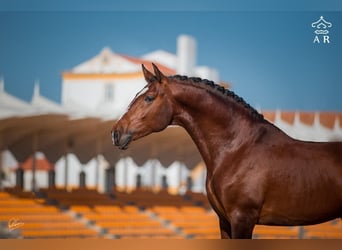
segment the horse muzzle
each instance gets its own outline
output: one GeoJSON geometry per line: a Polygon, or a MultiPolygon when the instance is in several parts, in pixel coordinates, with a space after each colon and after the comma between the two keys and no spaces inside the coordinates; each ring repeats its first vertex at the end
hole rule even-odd
{"type": "Polygon", "coordinates": [[[113,145],[117,146],[119,149],[124,150],[128,148],[128,146],[132,140],[133,135],[129,133],[125,134],[122,134],[118,131],[120,130],[113,130],[112,133],[112,137],[113,145]]]}

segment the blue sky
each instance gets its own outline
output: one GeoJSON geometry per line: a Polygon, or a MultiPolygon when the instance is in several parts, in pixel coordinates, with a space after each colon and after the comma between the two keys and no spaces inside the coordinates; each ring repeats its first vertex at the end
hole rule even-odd
{"type": "Polygon", "coordinates": [[[122,5],[107,8],[84,4],[82,12],[72,7],[45,6],[43,1],[35,7],[10,4],[17,1],[0,1],[0,76],[4,77],[6,91],[22,99],[29,101],[33,91],[34,80],[39,79],[43,95],[59,103],[61,92],[61,72],[67,70],[97,54],[105,46],[109,46],[116,52],[133,56],[139,56],[158,49],[162,49],[176,53],[176,39],[179,34],[189,34],[197,39],[198,49],[198,64],[211,66],[218,69],[222,80],[231,82],[234,91],[252,105],[258,108],[272,110],[279,108],[286,110],[323,110],[342,111],[342,8],[335,9],[325,6],[279,8],[261,8],[256,11],[237,5],[235,9],[221,8],[216,3],[205,8],[205,1],[200,1],[196,11],[189,11],[190,7],[186,5],[181,8],[167,11],[161,6],[140,10],[122,5]],[[315,34],[311,24],[321,16],[334,25],[329,30],[329,44],[313,44],[315,34]]]}

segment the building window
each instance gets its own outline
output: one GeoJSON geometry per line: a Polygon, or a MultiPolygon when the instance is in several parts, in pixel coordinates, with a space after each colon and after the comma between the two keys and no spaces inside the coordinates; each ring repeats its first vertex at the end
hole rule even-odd
{"type": "Polygon", "coordinates": [[[112,84],[105,84],[104,100],[106,102],[113,102],[114,100],[114,85],[112,84]]]}

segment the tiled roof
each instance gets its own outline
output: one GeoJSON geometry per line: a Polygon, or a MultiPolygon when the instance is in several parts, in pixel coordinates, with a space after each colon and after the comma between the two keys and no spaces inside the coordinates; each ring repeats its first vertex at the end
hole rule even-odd
{"type": "Polygon", "coordinates": [[[263,111],[262,113],[265,119],[271,122],[272,123],[274,123],[275,119],[275,112],[273,111],[263,111]]]}
{"type": "MultiPolygon", "coordinates": [[[[40,158],[36,159],[36,170],[39,171],[47,171],[55,168],[55,165],[49,162],[47,159],[43,158],[40,158]]],[[[33,158],[31,157],[25,161],[21,166],[25,171],[28,170],[32,170],[32,168],[33,158]]]]}
{"type": "MultiPolygon", "coordinates": [[[[342,113],[336,112],[305,112],[283,111],[279,111],[281,120],[285,122],[290,124],[294,124],[296,114],[298,115],[300,123],[304,124],[308,126],[313,126],[315,121],[315,116],[318,116],[319,124],[329,129],[333,129],[335,125],[336,120],[339,121],[339,127],[342,128],[342,113]]],[[[264,115],[265,119],[273,123],[275,122],[276,116],[276,112],[274,111],[263,111],[262,114],[264,115]]]]}
{"type": "Polygon", "coordinates": [[[154,63],[164,74],[169,75],[175,75],[176,73],[177,72],[173,69],[167,67],[159,63],[151,62],[151,61],[143,59],[132,57],[125,55],[120,55],[123,57],[133,63],[138,64],[144,64],[145,67],[149,70],[153,72],[153,70],[152,63],[154,63]]]}
{"type": "MultiPolygon", "coordinates": [[[[100,53],[86,61],[76,66],[70,70],[64,72],[63,75],[68,75],[73,74],[80,75],[99,74],[103,75],[118,74],[133,74],[137,72],[141,73],[141,64],[144,64],[149,70],[153,70],[152,67],[152,62],[156,64],[162,72],[163,72],[167,75],[175,75],[175,70],[164,64],[159,61],[158,62],[145,58],[140,58],[114,53],[110,48],[106,47],[100,51],[100,53]]],[[[164,58],[164,60],[168,60],[168,58],[164,58]]]]}
{"type": "Polygon", "coordinates": [[[300,122],[307,125],[312,126],[314,124],[315,114],[316,113],[310,112],[300,112],[299,115],[300,122]]]}
{"type": "Polygon", "coordinates": [[[339,122],[340,127],[342,127],[342,114],[340,113],[322,112],[319,113],[320,122],[322,125],[328,128],[332,129],[334,127],[335,123],[335,118],[336,120],[336,117],[339,122]]]}

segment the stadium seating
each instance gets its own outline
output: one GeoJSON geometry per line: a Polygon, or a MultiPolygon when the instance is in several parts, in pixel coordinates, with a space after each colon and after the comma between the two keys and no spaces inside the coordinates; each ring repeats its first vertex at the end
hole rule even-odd
{"type": "Polygon", "coordinates": [[[106,236],[110,238],[139,238],[143,237],[148,238],[158,235],[164,238],[167,237],[177,236],[174,231],[163,226],[164,225],[157,220],[153,220],[148,213],[141,211],[136,207],[132,206],[105,206],[96,206],[91,208],[87,207],[72,206],[71,209],[81,215],[89,223],[93,224],[105,231],[107,234],[106,236]]]}
{"type": "MultiPolygon", "coordinates": [[[[113,239],[142,238],[162,238],[175,239],[179,238],[196,239],[220,239],[220,234],[217,216],[212,210],[205,195],[189,192],[184,195],[171,195],[165,191],[157,193],[147,190],[136,190],[130,193],[120,192],[116,190],[110,195],[100,193],[95,190],[82,188],[69,191],[62,189],[41,189],[38,193],[26,192],[15,188],[0,191],[0,228],[4,225],[10,233],[16,232],[15,237],[24,238],[109,238],[113,239]]],[[[340,219],[312,226],[298,227],[274,227],[257,225],[254,230],[253,239],[290,239],[294,238],[323,239],[342,239],[342,223],[340,219]]]]}
{"type": "Polygon", "coordinates": [[[320,239],[342,239],[342,224],[341,219],[337,219],[337,220],[332,221],[316,225],[304,227],[304,231],[305,235],[307,238],[320,239]]]}
{"type": "Polygon", "coordinates": [[[165,191],[162,191],[158,193],[150,192],[152,191],[138,189],[130,193],[117,192],[116,190],[115,194],[117,198],[117,199],[123,201],[127,204],[133,204],[142,208],[146,208],[151,207],[157,204],[160,206],[176,206],[174,207],[185,205],[187,204],[192,205],[193,203],[192,201],[184,199],[185,198],[179,195],[172,195],[165,191]]]}
{"type": "MultiPolygon", "coordinates": [[[[97,231],[89,229],[83,224],[75,220],[66,213],[63,213],[58,207],[42,204],[41,200],[32,198],[32,194],[22,192],[20,197],[4,192],[0,192],[0,221],[7,223],[7,229],[9,232],[17,230],[22,238],[64,238],[75,237],[90,238],[97,237],[98,233],[97,231]],[[21,197],[31,197],[29,198],[19,198],[21,197]]],[[[18,193],[16,190],[14,193],[18,193]]]]}
{"type": "Polygon", "coordinates": [[[177,229],[183,237],[188,238],[219,238],[220,234],[218,226],[218,221],[216,216],[211,210],[209,211],[205,208],[192,205],[193,206],[185,205],[187,206],[177,207],[168,206],[166,207],[160,206],[156,206],[150,209],[154,213],[160,218],[164,220],[169,223],[177,229]]]}
{"type": "Polygon", "coordinates": [[[299,229],[301,228],[297,227],[291,227],[267,226],[257,225],[254,230],[253,234],[253,238],[258,239],[258,238],[265,239],[298,239],[300,235],[299,229]]]}

